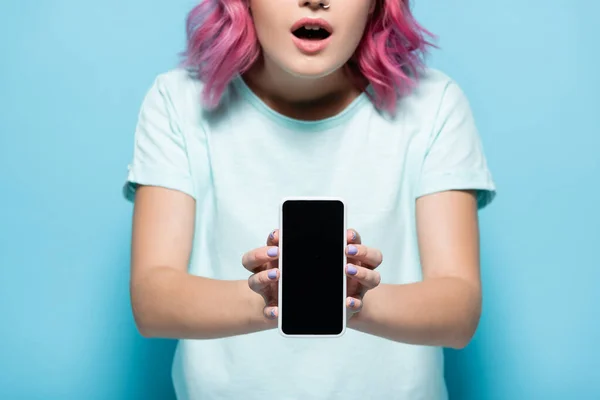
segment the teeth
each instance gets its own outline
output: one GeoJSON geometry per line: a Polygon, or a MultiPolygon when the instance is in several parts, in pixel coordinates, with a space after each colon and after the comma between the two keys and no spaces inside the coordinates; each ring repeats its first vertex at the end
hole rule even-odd
{"type": "Polygon", "coordinates": [[[317,30],[321,29],[321,27],[314,25],[305,25],[304,28],[308,30],[313,30],[317,31],[317,30]]]}

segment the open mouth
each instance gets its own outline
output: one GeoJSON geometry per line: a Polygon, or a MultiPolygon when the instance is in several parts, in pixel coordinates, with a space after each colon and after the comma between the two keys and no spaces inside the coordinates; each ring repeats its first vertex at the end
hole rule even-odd
{"type": "Polygon", "coordinates": [[[331,34],[329,31],[322,27],[315,25],[306,25],[297,29],[292,32],[293,35],[300,39],[309,40],[323,40],[328,38],[331,34]]]}
{"type": "Polygon", "coordinates": [[[309,41],[321,41],[327,39],[332,35],[333,29],[329,22],[321,18],[302,18],[293,25],[290,32],[298,39],[309,41]]]}

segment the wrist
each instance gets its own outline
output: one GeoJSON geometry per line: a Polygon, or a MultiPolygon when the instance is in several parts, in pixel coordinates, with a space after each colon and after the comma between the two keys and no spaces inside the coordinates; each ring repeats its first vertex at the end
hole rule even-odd
{"type": "Polygon", "coordinates": [[[252,291],[248,286],[247,281],[242,281],[248,296],[246,304],[248,305],[246,312],[248,319],[249,327],[251,332],[255,332],[277,328],[277,319],[273,320],[266,317],[264,313],[265,302],[262,296],[252,291]]]}
{"type": "Polygon", "coordinates": [[[366,319],[363,313],[363,309],[350,317],[347,322],[347,327],[354,330],[362,330],[366,323],[366,319]]]}
{"type": "Polygon", "coordinates": [[[347,322],[348,328],[356,330],[363,331],[371,322],[373,318],[373,310],[377,307],[375,303],[377,302],[377,296],[372,296],[373,292],[379,289],[378,287],[367,292],[363,297],[363,306],[361,310],[353,314],[351,318],[347,322]]]}

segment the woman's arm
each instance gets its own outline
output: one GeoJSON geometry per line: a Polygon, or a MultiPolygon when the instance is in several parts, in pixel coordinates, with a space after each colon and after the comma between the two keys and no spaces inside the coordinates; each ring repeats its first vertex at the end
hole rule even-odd
{"type": "Polygon", "coordinates": [[[481,310],[481,293],[479,255],[479,236],[476,195],[472,192],[462,191],[449,191],[424,196],[418,199],[416,206],[418,238],[423,272],[423,282],[403,285],[382,285],[366,293],[363,310],[350,320],[349,326],[357,330],[405,343],[459,348],[465,347],[471,339],[479,322],[481,310]]]}
{"type": "Polygon", "coordinates": [[[251,290],[246,280],[236,281],[222,281],[193,276],[187,273],[194,231],[195,203],[193,198],[180,192],[158,187],[142,186],[136,191],[133,225],[130,293],[135,320],[141,335],[148,337],[205,339],[237,335],[260,331],[274,327],[274,323],[263,316],[264,300],[251,290]]]}

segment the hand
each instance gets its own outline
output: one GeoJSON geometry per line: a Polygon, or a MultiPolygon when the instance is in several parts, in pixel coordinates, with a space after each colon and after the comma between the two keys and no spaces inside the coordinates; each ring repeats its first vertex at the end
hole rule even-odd
{"type": "Polygon", "coordinates": [[[348,233],[346,253],[348,262],[346,266],[347,284],[347,297],[346,301],[347,309],[347,319],[349,319],[355,314],[361,310],[363,306],[363,298],[366,292],[380,285],[381,279],[379,272],[374,270],[382,263],[383,259],[381,251],[362,245],[360,235],[354,229],[349,229],[348,233]]]}
{"type": "Polygon", "coordinates": [[[267,238],[266,246],[252,250],[244,254],[242,258],[242,263],[246,269],[253,273],[248,280],[248,284],[251,289],[262,296],[265,303],[263,310],[263,314],[270,319],[276,319],[278,315],[278,282],[280,275],[278,267],[279,251],[279,230],[274,230],[267,238]]]}
{"type": "MultiPolygon", "coordinates": [[[[346,303],[348,310],[348,319],[363,308],[363,297],[367,291],[378,286],[381,280],[379,272],[374,270],[382,263],[383,257],[379,250],[367,247],[361,244],[361,237],[355,230],[349,229],[348,233],[346,253],[349,262],[345,267],[347,278],[347,294],[346,303]]],[[[270,319],[276,319],[278,315],[278,282],[280,275],[278,267],[279,251],[279,230],[274,230],[267,238],[266,246],[255,249],[245,253],[242,259],[242,263],[246,269],[253,273],[248,280],[248,284],[251,289],[262,296],[265,303],[263,314],[270,319]]]]}

